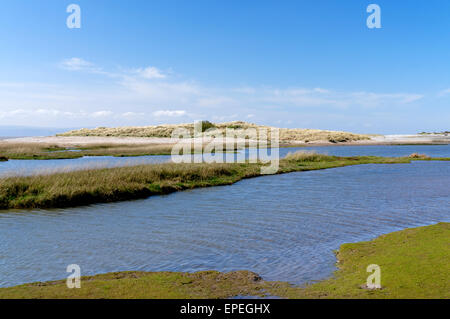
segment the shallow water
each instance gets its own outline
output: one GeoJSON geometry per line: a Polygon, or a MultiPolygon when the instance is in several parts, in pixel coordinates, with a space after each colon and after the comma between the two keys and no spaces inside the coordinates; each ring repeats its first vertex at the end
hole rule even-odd
{"type": "MultiPolygon", "coordinates": [[[[91,168],[127,166],[142,164],[149,164],[162,163],[170,161],[171,156],[162,156],[156,155],[154,156],[124,157],[112,157],[108,156],[90,157],[86,157],[74,159],[48,160],[12,160],[5,162],[0,162],[0,176],[19,175],[29,175],[37,172],[42,173],[49,173],[59,171],[77,170],[91,168]]],[[[407,156],[413,153],[417,153],[426,154],[433,157],[450,157],[450,145],[406,145],[402,146],[334,146],[283,148],[279,149],[279,156],[283,157],[290,152],[303,151],[314,151],[328,155],[345,156],[367,155],[374,156],[389,156],[394,157],[407,156]]],[[[266,150],[260,150],[266,152],[271,152],[266,150]]],[[[249,157],[248,150],[246,156],[249,157]]]]}
{"type": "Polygon", "coordinates": [[[233,185],[187,191],[140,200],[66,209],[19,211],[0,213],[0,286],[9,286],[28,282],[52,280],[65,278],[67,264],[81,265],[82,275],[128,270],[158,271],[251,270],[268,280],[284,280],[298,284],[329,277],[335,269],[335,257],[333,253],[342,243],[369,240],[379,235],[408,227],[431,224],[442,221],[450,222],[450,164],[446,162],[413,162],[412,164],[380,165],[364,165],[260,177],[241,181],[233,185]]]}
{"type": "Polygon", "coordinates": [[[4,162],[0,162],[0,176],[21,175],[29,175],[35,173],[50,173],[55,172],[79,170],[91,168],[116,167],[144,164],[150,164],[163,163],[169,161],[170,156],[163,156],[155,155],[153,156],[125,157],[99,156],[91,157],[93,156],[71,159],[43,160],[11,160],[4,162]]]}

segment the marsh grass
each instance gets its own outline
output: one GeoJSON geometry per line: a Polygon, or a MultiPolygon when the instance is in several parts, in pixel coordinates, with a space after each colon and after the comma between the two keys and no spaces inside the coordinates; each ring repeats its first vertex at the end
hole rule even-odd
{"type": "MultiPolygon", "coordinates": [[[[88,156],[102,156],[125,157],[133,157],[151,155],[171,155],[174,144],[115,144],[111,143],[99,144],[75,145],[59,145],[40,143],[24,143],[0,142],[0,160],[16,159],[35,160],[64,159],[73,159],[88,156]]],[[[236,151],[237,147],[233,143],[223,144],[223,151],[236,151]]],[[[191,143],[191,154],[195,154],[193,142],[191,143]]],[[[202,149],[207,145],[205,144],[202,149]]]]}
{"type": "MultiPolygon", "coordinates": [[[[169,163],[163,164],[151,164],[123,167],[92,169],[86,169],[77,171],[27,176],[6,177],[0,179],[0,209],[19,208],[43,208],[77,206],[98,203],[110,202],[140,198],[192,188],[231,184],[245,178],[260,176],[262,163],[246,163],[217,164],[219,163],[180,164],[169,163]]],[[[289,156],[285,159],[280,160],[278,173],[313,170],[362,164],[375,164],[408,163],[412,160],[408,158],[358,157],[340,157],[300,152],[289,156]]]]}
{"type": "Polygon", "coordinates": [[[332,157],[324,154],[320,154],[314,151],[298,151],[294,153],[290,152],[286,155],[284,159],[288,161],[301,162],[312,162],[329,161],[332,157]]]}
{"type": "Polygon", "coordinates": [[[416,159],[430,159],[431,157],[425,154],[413,153],[409,155],[409,158],[416,159]]]}
{"type": "Polygon", "coordinates": [[[173,145],[169,144],[140,144],[136,145],[118,144],[94,144],[69,146],[40,143],[26,143],[0,142],[0,156],[9,159],[64,159],[79,158],[85,156],[132,156],[155,155],[165,155],[170,154],[173,145]]]}
{"type": "Polygon", "coordinates": [[[56,158],[72,158],[81,157],[77,154],[73,152],[68,153],[60,152],[65,150],[65,148],[57,145],[52,144],[40,143],[20,143],[4,142],[0,142],[0,157],[7,159],[39,159],[43,157],[56,158]]]}
{"type": "MultiPolygon", "coordinates": [[[[162,194],[184,189],[195,187],[232,183],[243,174],[240,167],[229,164],[154,164],[125,167],[94,169],[19,177],[11,177],[0,179],[0,208],[14,207],[19,208],[48,207],[61,207],[83,205],[98,202],[107,202],[146,197],[155,194],[162,194]]],[[[247,169],[246,174],[250,173],[252,170],[247,169]]]]}

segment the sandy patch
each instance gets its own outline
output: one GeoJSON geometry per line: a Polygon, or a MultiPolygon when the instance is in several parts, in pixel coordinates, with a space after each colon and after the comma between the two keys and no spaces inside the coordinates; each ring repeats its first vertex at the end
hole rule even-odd
{"type": "MultiPolygon", "coordinates": [[[[179,142],[188,143],[197,142],[201,139],[178,139],[166,138],[144,137],[113,137],[91,136],[49,136],[47,137],[34,137],[12,138],[2,140],[2,142],[23,143],[42,143],[72,146],[79,145],[102,144],[118,144],[135,145],[151,144],[155,145],[162,144],[174,144],[179,142]]],[[[312,146],[317,145],[379,145],[402,144],[450,144],[450,136],[440,135],[387,135],[383,136],[375,136],[368,140],[364,140],[340,143],[332,143],[325,140],[306,143],[303,141],[292,141],[289,143],[282,143],[286,145],[312,146]]],[[[208,142],[212,139],[204,139],[203,142],[208,142]]],[[[228,143],[233,142],[232,138],[227,140],[228,143]]],[[[217,138],[216,142],[221,142],[217,138]]],[[[245,140],[239,140],[241,143],[245,140]]]]}

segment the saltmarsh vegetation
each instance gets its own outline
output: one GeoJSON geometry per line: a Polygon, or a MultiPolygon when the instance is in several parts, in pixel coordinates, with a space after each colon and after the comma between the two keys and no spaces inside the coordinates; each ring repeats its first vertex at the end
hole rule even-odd
{"type": "MultiPolygon", "coordinates": [[[[166,194],[181,190],[203,187],[232,184],[242,179],[260,176],[262,167],[269,164],[244,162],[246,163],[181,163],[153,164],[124,167],[94,169],[27,176],[4,177],[0,179],[0,209],[27,208],[47,208],[66,207],[143,198],[153,195],[166,194]]],[[[406,157],[392,158],[368,156],[340,157],[304,152],[299,152],[288,155],[279,161],[279,168],[276,173],[284,173],[341,167],[350,165],[369,164],[388,164],[409,163],[412,159],[406,157]]]]}
{"type": "Polygon", "coordinates": [[[215,271],[206,271],[194,273],[154,272],[119,272],[81,278],[81,289],[67,289],[66,281],[59,281],[27,284],[19,286],[0,289],[0,299],[11,298],[145,298],[153,299],[162,298],[227,298],[240,295],[245,296],[261,296],[268,295],[286,298],[384,298],[388,299],[405,298],[435,298],[446,299],[450,298],[448,286],[450,282],[450,273],[448,241],[450,234],[450,223],[440,223],[435,225],[408,229],[384,235],[371,241],[341,245],[337,255],[339,268],[332,278],[304,287],[293,286],[285,282],[270,282],[262,280],[257,274],[247,271],[239,271],[228,273],[222,273],[215,271]],[[381,289],[369,290],[364,287],[368,274],[365,269],[371,264],[378,264],[381,270],[381,289]]]}
{"type": "Polygon", "coordinates": [[[58,159],[69,159],[80,158],[86,156],[112,156],[119,157],[153,155],[170,155],[174,144],[107,144],[93,144],[68,146],[42,143],[26,143],[4,142],[0,142],[0,159],[8,160],[9,159],[41,160],[58,159]]]}
{"type": "MultiPolygon", "coordinates": [[[[175,143],[157,143],[127,144],[107,143],[75,145],[35,143],[0,142],[0,161],[15,160],[40,160],[63,159],[73,159],[88,156],[102,156],[125,157],[133,157],[151,155],[171,155],[175,143]]],[[[226,152],[234,152],[239,148],[233,143],[222,143],[221,151],[226,152]]],[[[193,154],[197,152],[194,148],[194,143],[186,143],[186,145],[191,145],[189,153],[193,154]]],[[[205,143],[201,147],[202,150],[209,144],[205,143]]],[[[243,146],[248,145],[247,141],[243,146]]]]}

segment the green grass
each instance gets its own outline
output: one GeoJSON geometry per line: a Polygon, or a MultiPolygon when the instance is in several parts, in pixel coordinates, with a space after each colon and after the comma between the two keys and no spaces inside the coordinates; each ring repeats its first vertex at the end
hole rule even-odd
{"type": "Polygon", "coordinates": [[[65,281],[59,281],[28,284],[10,288],[0,288],[0,299],[16,299],[20,298],[35,299],[42,299],[46,298],[59,299],[71,298],[75,299],[86,298],[100,298],[115,299],[119,298],[134,299],[186,299],[225,298],[238,295],[263,295],[261,280],[256,274],[246,271],[241,271],[226,273],[222,273],[215,271],[205,271],[194,273],[156,272],[152,273],[146,272],[127,272],[113,273],[81,278],[81,289],[68,289],[65,281]]]}
{"type": "Polygon", "coordinates": [[[154,155],[170,155],[173,147],[173,144],[97,144],[71,146],[64,147],[64,146],[41,143],[18,143],[4,142],[0,144],[0,158],[8,159],[37,160],[66,159],[71,159],[80,158],[86,156],[103,156],[126,157],[154,155]]]}
{"type": "MultiPolygon", "coordinates": [[[[166,163],[114,168],[94,169],[43,175],[10,177],[0,179],[0,209],[25,208],[57,208],[144,198],[152,195],[165,194],[181,190],[203,187],[232,184],[242,179],[259,176],[263,165],[259,163],[207,164],[180,164],[166,163]]],[[[285,159],[280,160],[278,173],[284,173],[314,170],[364,164],[385,164],[408,163],[412,160],[407,158],[391,158],[364,156],[360,157],[340,157],[323,155],[311,153],[297,153],[288,155],[285,159]]]]}
{"type": "Polygon", "coordinates": [[[263,281],[257,274],[247,271],[224,273],[213,271],[190,273],[158,272],[119,272],[81,278],[81,289],[67,289],[65,281],[26,284],[19,286],[0,289],[0,299],[15,298],[145,298],[153,299],[162,298],[183,298],[187,299],[212,298],[227,298],[239,295],[246,296],[263,296],[267,294],[287,298],[383,298],[387,299],[404,298],[435,298],[446,299],[450,298],[450,263],[450,223],[440,223],[435,225],[408,229],[384,235],[372,241],[348,244],[343,244],[337,254],[339,269],[332,278],[303,288],[294,286],[284,282],[263,281]],[[368,275],[365,268],[370,264],[378,264],[381,268],[381,290],[362,289],[368,275]]]}
{"type": "MultiPolygon", "coordinates": [[[[43,160],[66,159],[74,159],[86,156],[102,156],[125,157],[133,157],[155,155],[171,155],[174,144],[94,144],[70,146],[64,146],[41,143],[22,143],[0,142],[0,161],[9,159],[14,160],[43,160]]],[[[223,145],[223,152],[236,152],[238,148],[234,145],[223,145]]],[[[195,154],[194,144],[192,145],[190,154],[195,154]]]]}
{"type": "Polygon", "coordinates": [[[285,283],[275,283],[267,290],[272,294],[290,298],[381,298],[385,299],[410,298],[450,298],[450,223],[440,223],[435,225],[408,229],[384,235],[372,241],[347,244],[342,245],[337,254],[339,270],[335,274],[333,278],[302,288],[291,286],[285,283]],[[381,269],[381,289],[370,290],[362,288],[369,274],[365,271],[369,264],[378,264],[381,269]]]}

